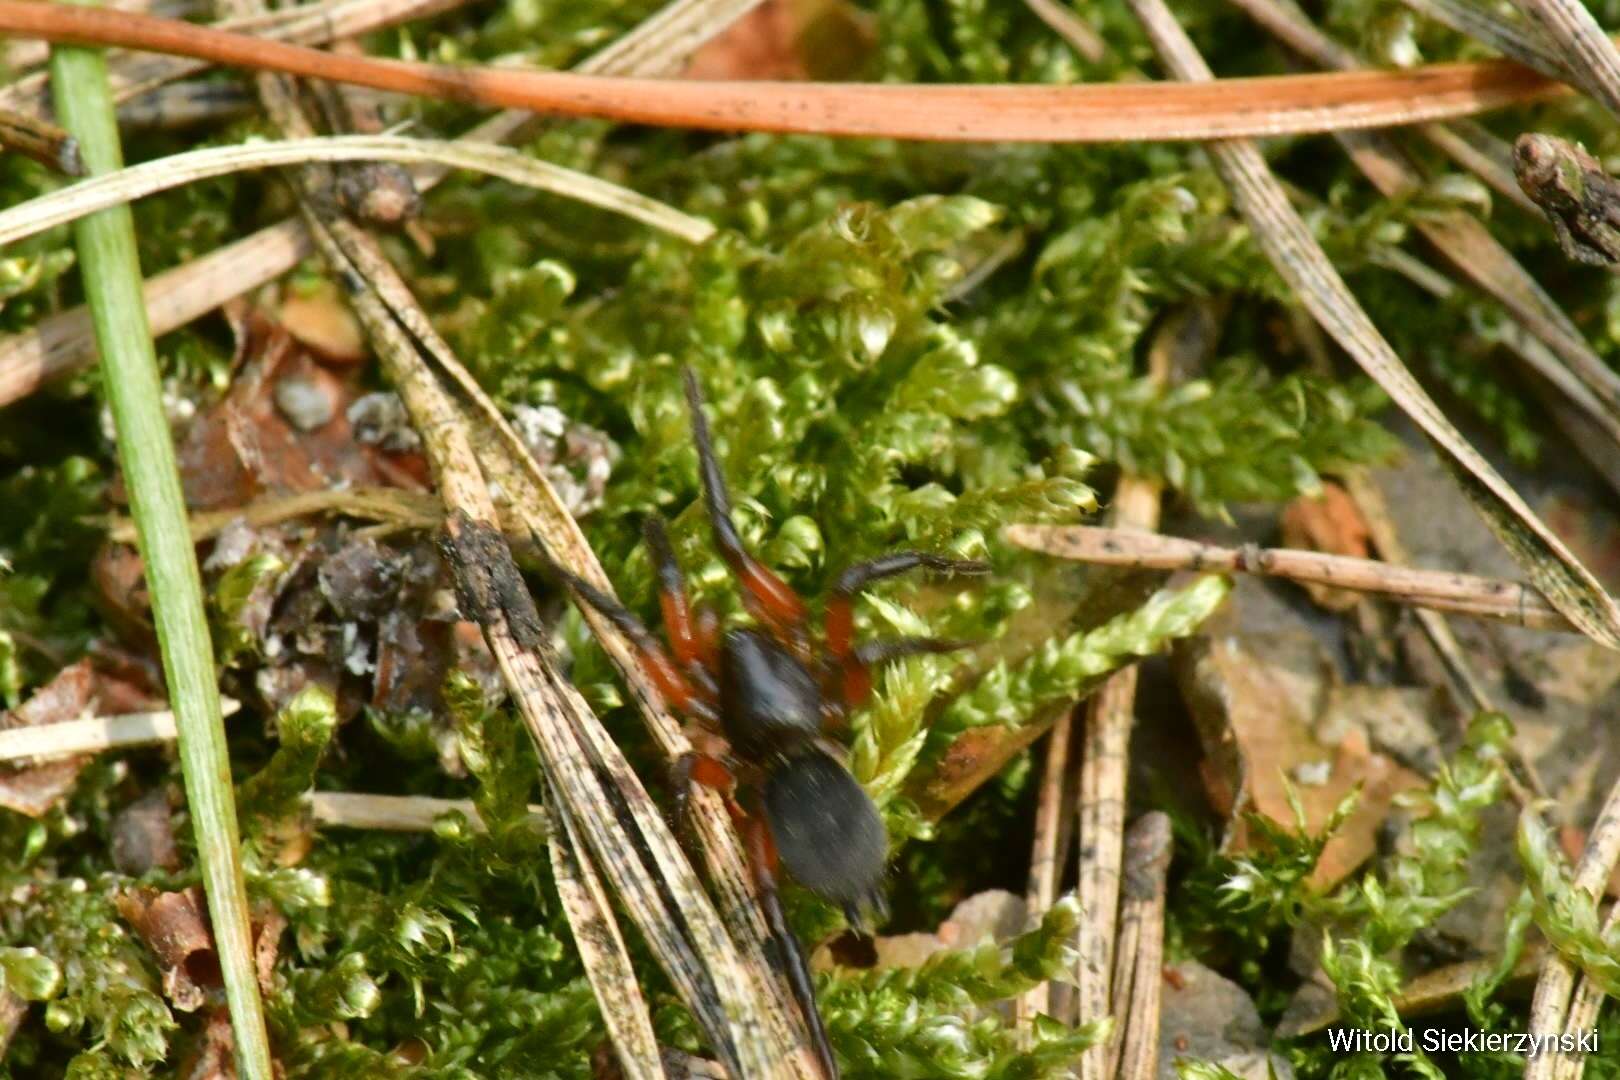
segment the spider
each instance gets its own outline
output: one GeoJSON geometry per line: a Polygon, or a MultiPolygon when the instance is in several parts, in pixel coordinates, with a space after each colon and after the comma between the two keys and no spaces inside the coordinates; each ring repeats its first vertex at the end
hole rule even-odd
{"type": "Polygon", "coordinates": [[[815,1000],[808,964],[784,917],[776,879],[780,868],[821,898],[842,907],[854,928],[865,928],[864,910],[885,915],[882,883],[887,855],[887,836],[876,806],[843,764],[843,751],[828,735],[871,695],[873,669],[904,656],[955,651],[969,643],[926,637],[909,637],[855,644],[853,606],[856,595],[873,582],[919,568],[954,574],[987,574],[989,564],[914,551],[894,552],[847,568],[837,577],[824,612],[824,641],[812,641],[807,605],[785,582],[746,549],[732,518],[725,480],[717,461],[697,379],[690,367],[683,372],[706,507],[715,545],[737,582],[754,625],[723,630],[713,610],[693,607],[661,517],[651,513],[643,526],[656,575],[669,652],[630,611],[586,581],[557,568],[577,596],[611,622],[632,642],[661,695],[684,716],[695,750],[680,757],[671,770],[678,820],[684,820],[692,782],[720,791],[743,839],[759,900],[824,1072],[834,1079],[839,1074],[815,1000]]]}

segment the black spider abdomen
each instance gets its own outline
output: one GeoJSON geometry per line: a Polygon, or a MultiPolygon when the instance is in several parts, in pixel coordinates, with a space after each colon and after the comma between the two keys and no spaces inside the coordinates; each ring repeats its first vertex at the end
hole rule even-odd
{"type": "Polygon", "coordinates": [[[884,826],[869,796],[842,765],[822,751],[812,749],[783,763],[768,774],[762,792],[766,821],[782,862],[799,883],[827,900],[847,908],[878,902],[887,856],[887,839],[884,826]]]}
{"type": "Polygon", "coordinates": [[[801,661],[770,636],[750,628],[729,631],[723,640],[720,668],[720,712],[728,742],[744,758],[756,761],[794,753],[819,735],[822,716],[820,687],[801,661]]]}

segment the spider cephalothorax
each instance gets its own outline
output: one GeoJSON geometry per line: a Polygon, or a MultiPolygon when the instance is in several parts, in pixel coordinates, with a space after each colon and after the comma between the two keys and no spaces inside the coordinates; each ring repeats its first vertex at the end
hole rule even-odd
{"type": "Polygon", "coordinates": [[[673,777],[678,807],[683,810],[692,781],[721,791],[745,840],[763,912],[785,958],[791,983],[829,1077],[838,1073],[814,999],[808,967],[783,915],[775,882],[782,866],[803,886],[845,910],[853,926],[861,927],[866,909],[882,911],[887,838],[876,806],[843,765],[842,750],[826,733],[870,694],[872,668],[903,656],[951,651],[963,644],[934,638],[901,638],[857,645],[853,639],[853,597],[876,580],[919,568],[966,574],[986,573],[988,564],[918,552],[894,552],[841,572],[826,603],[823,641],[812,640],[807,606],[788,585],[747,551],[731,517],[726,484],[716,459],[696,377],[688,369],[685,383],[708,515],[716,547],[737,581],[755,625],[720,631],[718,619],[707,608],[694,611],[661,518],[649,516],[644,530],[659,584],[660,604],[671,650],[667,651],[638,619],[611,598],[573,575],[563,574],[577,595],[632,639],[661,694],[688,719],[695,750],[676,762],[673,777]]]}

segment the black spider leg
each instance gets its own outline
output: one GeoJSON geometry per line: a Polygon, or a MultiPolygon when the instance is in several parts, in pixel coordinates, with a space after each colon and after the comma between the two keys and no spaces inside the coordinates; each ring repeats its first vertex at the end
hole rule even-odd
{"type": "Polygon", "coordinates": [[[807,614],[804,603],[786,583],[747,550],[732,518],[728,490],[714,450],[712,437],[704,411],[701,391],[694,371],[688,367],[683,372],[695,443],[698,452],[705,505],[716,547],[743,589],[745,605],[754,617],[774,631],[790,647],[808,659],[808,643],[805,625],[807,614]]]}
{"type": "Polygon", "coordinates": [[[824,663],[823,674],[834,719],[863,703],[871,690],[871,667],[909,655],[949,652],[964,647],[964,643],[932,638],[905,638],[858,648],[854,641],[854,596],[873,582],[920,568],[955,574],[988,574],[989,564],[981,561],[957,559],[923,552],[905,551],[886,555],[848,567],[839,574],[826,605],[826,649],[831,663],[824,663]]]}
{"type": "Polygon", "coordinates": [[[776,860],[775,849],[762,813],[756,813],[748,818],[744,830],[745,843],[762,911],[771,934],[777,945],[790,988],[808,1027],[811,1044],[827,1080],[839,1080],[840,1073],[824,1021],[817,1006],[813,978],[803,949],[788,923],[782,905],[774,867],[776,860]]]}

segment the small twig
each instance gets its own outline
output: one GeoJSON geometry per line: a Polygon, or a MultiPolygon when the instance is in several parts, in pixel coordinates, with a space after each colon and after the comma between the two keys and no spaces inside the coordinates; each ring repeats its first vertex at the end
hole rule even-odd
{"type": "Polygon", "coordinates": [[[1386,562],[1291,549],[1247,547],[1227,548],[1191,540],[1098,527],[1013,524],[1004,533],[1011,542],[1038,552],[1089,563],[1148,569],[1241,572],[1382,595],[1401,602],[1437,610],[1494,619],[1530,628],[1574,632],[1574,627],[1538,592],[1526,585],[1462,573],[1416,569],[1386,562]]]}
{"type": "MultiPolygon", "coordinates": [[[[1603,895],[1620,859],[1620,783],[1615,784],[1587,835],[1584,849],[1575,869],[1570,888],[1596,899],[1603,895]]],[[[1541,968],[1531,1006],[1527,1030],[1537,1032],[1562,1032],[1571,1014],[1570,997],[1576,982],[1577,968],[1555,950],[1549,949],[1541,968]]],[[[1528,1059],[1524,1080],[1553,1080],[1569,1061],[1565,1055],[1550,1051],[1528,1059]]]]}
{"type": "Polygon", "coordinates": [[[68,7],[20,0],[0,0],[0,30],[83,44],[112,45],[191,56],[217,63],[463,102],[646,124],[726,131],[740,130],[952,141],[1156,141],[1265,136],[1396,125],[1457,118],[1509,105],[1551,100],[1568,89],[1510,61],[1440,64],[1412,70],[1237,78],[1206,86],[1134,82],[1070,85],[914,85],[635,80],[499,68],[466,68],[350,57],[147,16],[123,14],[111,19],[68,7]]]}
{"type": "Polygon", "coordinates": [[[1166,882],[1171,853],[1172,831],[1169,816],[1156,810],[1140,818],[1125,835],[1120,928],[1112,996],[1112,1012],[1122,1029],[1114,1041],[1108,1075],[1116,1080],[1150,1080],[1157,1076],[1161,999],[1166,882]]]}
{"type": "MultiPolygon", "coordinates": [[[[130,494],[170,699],[174,704],[182,770],[235,1041],[237,1069],[245,1080],[270,1080],[272,1069],[260,991],[255,971],[234,798],[213,655],[195,553],[186,534],[185,512],[174,448],[163,408],[154,344],[146,322],[133,223],[127,206],[118,206],[77,222],[75,236],[85,291],[101,347],[105,386],[117,430],[118,448],[130,494]]],[[[111,172],[122,165],[114,107],[100,53],[62,47],[52,52],[50,71],[58,117],[79,140],[86,165],[93,174],[111,172]]]]}
{"type": "Polygon", "coordinates": [[[693,243],[702,243],[715,233],[713,225],[613,184],[502,147],[452,141],[422,140],[386,135],[347,135],[237,144],[190,151],[128,167],[80,182],[0,212],[0,247],[93,212],[202,179],[241,171],[315,162],[390,161],[424,163],[474,170],[627,216],[693,243]]]}
{"type": "MultiPolygon", "coordinates": [[[[1288,199],[1256,146],[1245,139],[1208,142],[1206,148],[1268,259],[1313,317],[1377,382],[1428,437],[1478,511],[1549,601],[1575,625],[1599,643],[1620,649],[1620,608],[1569,548],[1536,515],[1520,496],[1451,424],[1372,323],[1288,199]]],[[[1213,80],[1212,72],[1162,0],[1131,0],[1131,7],[1146,30],[1167,69],[1178,79],[1196,82],[1213,80]]]]}
{"type": "Polygon", "coordinates": [[[0,107],[0,147],[20,153],[54,170],[70,176],[81,176],[86,173],[77,142],[70,134],[56,125],[29,115],[0,107]]]}

